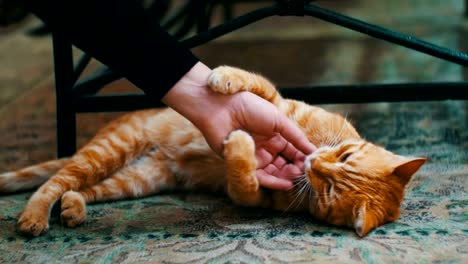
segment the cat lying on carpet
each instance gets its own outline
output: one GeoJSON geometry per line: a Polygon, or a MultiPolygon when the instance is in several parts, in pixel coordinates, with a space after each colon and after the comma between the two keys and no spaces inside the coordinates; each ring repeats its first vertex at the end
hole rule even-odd
{"type": "Polygon", "coordinates": [[[405,188],[412,176],[425,162],[426,158],[412,158],[399,156],[362,139],[350,123],[341,116],[301,102],[282,98],[272,84],[261,76],[235,68],[224,66],[215,69],[209,79],[209,87],[218,93],[231,94],[240,91],[250,91],[273,103],[302,129],[310,141],[320,148],[306,158],[304,175],[299,178],[293,191],[275,191],[260,188],[255,175],[256,167],[254,140],[244,131],[233,131],[224,142],[224,161],[210,149],[200,132],[187,120],[171,109],[145,110],[127,114],[115,120],[99,131],[95,137],[70,158],[54,160],[12,172],[0,174],[0,192],[4,193],[40,187],[31,197],[18,221],[18,229],[22,234],[36,236],[48,231],[49,215],[52,205],[61,198],[61,220],[66,226],[74,227],[84,222],[86,217],[86,203],[90,203],[149,196],[164,190],[180,189],[185,190],[225,191],[235,203],[244,206],[258,206],[280,210],[309,211],[313,217],[334,225],[353,227],[359,236],[364,236],[372,229],[397,219],[405,188]]]}

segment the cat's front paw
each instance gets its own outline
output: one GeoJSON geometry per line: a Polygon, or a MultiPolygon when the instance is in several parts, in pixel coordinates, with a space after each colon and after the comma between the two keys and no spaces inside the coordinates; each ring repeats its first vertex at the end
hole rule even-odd
{"type": "Polygon", "coordinates": [[[32,236],[36,237],[47,232],[49,228],[48,217],[47,213],[45,214],[38,209],[30,210],[26,209],[21,215],[18,221],[18,231],[22,234],[28,236],[32,236]]]}
{"type": "Polygon", "coordinates": [[[208,85],[213,91],[224,94],[233,94],[239,91],[243,86],[243,80],[239,74],[240,70],[227,66],[221,66],[214,69],[210,75],[208,81],[208,85]]]}
{"type": "Polygon", "coordinates": [[[65,225],[72,228],[77,226],[83,223],[86,219],[86,206],[85,201],[83,197],[80,193],[72,191],[67,191],[69,192],[64,193],[61,199],[61,222],[65,225]]]}
{"type": "Polygon", "coordinates": [[[226,162],[227,172],[227,178],[228,186],[227,191],[229,196],[234,203],[244,206],[260,206],[264,201],[263,193],[259,189],[259,183],[256,176],[256,171],[257,163],[255,157],[255,144],[253,138],[245,132],[240,130],[232,131],[224,143],[224,157],[226,162]]]}
{"type": "Polygon", "coordinates": [[[244,160],[246,161],[255,160],[255,144],[251,136],[245,132],[241,130],[237,130],[232,132],[224,142],[224,156],[226,159],[239,160],[244,160]]]}

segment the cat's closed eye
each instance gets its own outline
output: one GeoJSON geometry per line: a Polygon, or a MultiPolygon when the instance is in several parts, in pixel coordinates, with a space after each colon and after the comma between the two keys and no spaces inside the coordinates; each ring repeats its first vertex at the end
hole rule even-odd
{"type": "Polygon", "coordinates": [[[345,152],[347,153],[343,153],[338,159],[339,162],[344,163],[346,162],[348,158],[352,155],[352,152],[345,152]]]}

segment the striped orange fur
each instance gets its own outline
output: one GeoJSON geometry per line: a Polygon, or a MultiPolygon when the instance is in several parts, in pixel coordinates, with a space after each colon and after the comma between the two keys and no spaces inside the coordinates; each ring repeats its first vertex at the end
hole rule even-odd
{"type": "Polygon", "coordinates": [[[52,204],[61,199],[61,220],[67,226],[74,227],[86,220],[86,203],[91,203],[148,196],[164,190],[182,189],[189,190],[202,190],[210,192],[225,191],[236,204],[247,206],[261,206],[280,210],[309,211],[313,217],[331,224],[353,227],[359,236],[363,236],[376,227],[397,219],[405,187],[413,175],[425,162],[426,158],[412,158],[399,156],[362,139],[350,123],[341,116],[298,101],[282,98],[271,83],[262,76],[231,67],[223,66],[215,69],[209,79],[210,88],[217,92],[228,94],[244,91],[250,91],[273,103],[302,129],[312,143],[320,148],[307,157],[304,175],[297,179],[296,187],[292,192],[278,191],[267,191],[260,187],[255,176],[256,164],[253,139],[243,131],[233,131],[224,143],[224,160],[220,159],[209,147],[200,132],[187,120],[171,109],[146,110],[129,113],[105,126],[95,137],[70,158],[43,163],[14,172],[0,174],[0,192],[6,193],[39,187],[29,200],[18,221],[18,229],[22,234],[36,236],[48,231],[49,214],[52,204]]]}

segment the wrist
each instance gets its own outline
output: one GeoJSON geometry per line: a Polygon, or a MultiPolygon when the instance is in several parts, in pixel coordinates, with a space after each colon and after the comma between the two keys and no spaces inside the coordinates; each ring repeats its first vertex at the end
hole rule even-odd
{"type": "Polygon", "coordinates": [[[211,73],[211,69],[199,61],[198,63],[193,66],[191,70],[184,75],[171,89],[162,99],[164,103],[182,115],[189,120],[200,129],[209,125],[210,120],[213,115],[223,110],[223,96],[212,91],[208,86],[208,78],[211,73]]]}

